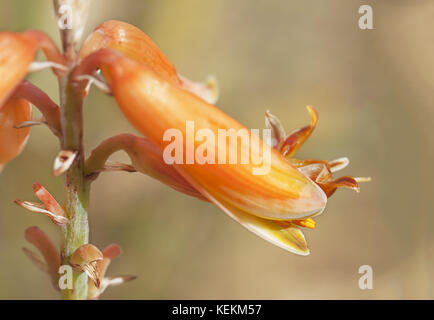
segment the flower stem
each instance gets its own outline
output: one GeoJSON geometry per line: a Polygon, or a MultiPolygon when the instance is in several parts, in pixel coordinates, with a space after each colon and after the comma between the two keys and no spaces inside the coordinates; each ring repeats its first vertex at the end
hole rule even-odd
{"type": "MultiPolygon", "coordinates": [[[[87,213],[89,198],[90,185],[84,174],[83,118],[83,86],[78,85],[73,80],[73,69],[75,68],[77,55],[75,48],[84,25],[88,1],[64,0],[53,0],[56,17],[62,15],[62,7],[71,9],[74,16],[65,18],[65,27],[59,29],[62,40],[63,52],[69,71],[59,77],[60,103],[61,113],[62,149],[78,152],[74,161],[65,175],[65,203],[64,208],[70,223],[63,228],[64,234],[64,246],[62,252],[62,264],[67,265],[74,251],[83,245],[89,243],[89,229],[87,213]],[[69,22],[75,22],[71,26],[67,28],[69,22]]],[[[73,277],[72,289],[66,289],[62,291],[62,299],[75,300],[87,298],[87,276],[84,272],[80,273],[74,272],[73,277]]]]}
{"type": "MultiPolygon", "coordinates": [[[[60,85],[61,119],[63,138],[62,148],[65,150],[78,151],[76,159],[66,173],[65,186],[65,209],[67,217],[70,222],[64,229],[64,233],[65,241],[63,251],[63,259],[62,264],[68,264],[70,258],[76,249],[89,242],[89,230],[87,212],[90,186],[85,177],[84,172],[83,124],[82,103],[82,91],[78,88],[74,86],[70,76],[60,79],[60,85]]],[[[73,290],[63,290],[62,295],[64,299],[86,299],[87,295],[87,275],[84,273],[74,273],[73,280],[73,290]]]]}

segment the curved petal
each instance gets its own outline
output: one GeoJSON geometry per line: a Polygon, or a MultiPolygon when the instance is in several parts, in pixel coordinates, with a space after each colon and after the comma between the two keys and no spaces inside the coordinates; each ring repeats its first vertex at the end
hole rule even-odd
{"type": "Polygon", "coordinates": [[[109,20],[102,24],[91,33],[81,47],[80,54],[81,60],[90,54],[102,48],[113,49],[138,62],[146,65],[159,75],[175,85],[181,86],[185,89],[199,96],[208,102],[213,103],[217,100],[218,94],[217,84],[214,78],[210,78],[204,83],[193,82],[178,74],[173,64],[167,58],[153,41],[146,34],[136,27],[130,24],[121,21],[109,20]]]}
{"type": "Polygon", "coordinates": [[[53,282],[53,285],[57,285],[56,280],[58,276],[58,272],[60,265],[60,255],[58,250],[51,241],[48,237],[42,230],[37,227],[28,227],[25,232],[25,239],[36,247],[44,258],[47,268],[47,270],[51,277],[53,282]]]}
{"type": "Polygon", "coordinates": [[[182,168],[209,193],[251,214],[268,219],[278,220],[299,219],[311,216],[324,208],[327,200],[326,195],[318,186],[289,164],[286,159],[239,123],[214,106],[160,77],[144,65],[110,51],[98,51],[99,55],[106,54],[111,56],[104,72],[119,106],[127,118],[141,133],[149,138],[162,151],[167,146],[163,139],[168,129],[173,129],[180,133],[182,140],[182,146],[194,159],[194,152],[199,144],[193,137],[187,137],[187,123],[193,121],[195,130],[208,130],[214,137],[218,137],[220,130],[239,132],[246,132],[249,145],[239,144],[237,139],[224,138],[224,147],[219,147],[216,155],[224,150],[236,154],[249,160],[243,164],[241,160],[232,165],[225,154],[222,163],[209,163],[199,164],[195,161],[190,164],[188,159],[183,159],[183,164],[174,164],[175,168],[182,168]],[[261,166],[269,169],[259,174],[253,174],[261,166]],[[254,164],[254,159],[259,160],[261,165],[254,164]]]}
{"type": "Polygon", "coordinates": [[[272,135],[271,136],[271,147],[276,148],[280,143],[280,142],[284,140],[286,136],[286,133],[284,128],[279,119],[279,118],[274,115],[268,110],[267,110],[265,114],[265,124],[266,128],[271,130],[272,135]]]}
{"type": "Polygon", "coordinates": [[[299,227],[289,221],[284,221],[264,219],[253,215],[241,209],[226,201],[217,195],[213,195],[211,194],[192,178],[183,169],[179,169],[180,173],[198,190],[207,198],[232,218],[243,226],[263,239],[287,251],[300,255],[309,255],[310,251],[308,247],[303,233],[299,227]]]}
{"type": "Polygon", "coordinates": [[[291,133],[282,143],[280,147],[280,150],[283,155],[289,158],[293,156],[296,152],[303,144],[309,137],[315,128],[318,122],[318,117],[319,119],[318,113],[313,107],[307,106],[310,115],[311,121],[310,125],[306,126],[291,133]]]}
{"type": "Polygon", "coordinates": [[[175,84],[182,84],[178,76],[175,68],[171,62],[167,59],[158,47],[146,34],[136,27],[130,24],[120,21],[110,20],[105,22],[95,29],[88,37],[83,44],[80,50],[80,55],[81,59],[102,48],[109,48],[120,52],[126,56],[139,62],[145,64],[155,72],[161,76],[175,84]]]}
{"type": "Polygon", "coordinates": [[[20,154],[28,139],[30,128],[24,128],[16,129],[14,126],[26,121],[32,120],[32,109],[30,103],[23,99],[10,99],[0,110],[0,172],[4,165],[8,162],[20,154]]]}

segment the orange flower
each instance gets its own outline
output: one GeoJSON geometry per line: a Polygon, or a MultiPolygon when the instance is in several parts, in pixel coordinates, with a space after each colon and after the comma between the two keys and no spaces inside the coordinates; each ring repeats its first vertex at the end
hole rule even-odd
{"type": "MultiPolygon", "coordinates": [[[[298,227],[289,221],[302,220],[322,212],[326,203],[326,196],[320,188],[296,169],[278,152],[274,150],[236,121],[215,107],[166,79],[160,77],[145,65],[134,61],[112,51],[102,49],[86,58],[76,73],[85,73],[95,67],[95,61],[99,62],[111,88],[113,94],[128,120],[162,152],[165,147],[164,137],[166,130],[174,128],[180,130],[185,142],[187,133],[185,127],[187,121],[193,121],[197,130],[208,129],[217,135],[219,129],[247,130],[248,137],[257,148],[240,148],[235,140],[229,139],[228,150],[235,150],[240,157],[245,156],[249,159],[262,159],[261,151],[270,153],[270,159],[262,158],[271,167],[267,174],[253,176],[255,166],[251,161],[246,164],[199,164],[174,164],[173,166],[184,179],[204,197],[218,206],[233,218],[250,230],[269,241],[285,249],[300,254],[309,254],[303,234],[298,227]]],[[[198,145],[194,144],[193,149],[197,149],[198,145]]]]}
{"type": "Polygon", "coordinates": [[[0,73],[2,76],[0,79],[0,109],[17,86],[29,71],[29,67],[34,60],[37,50],[41,48],[49,61],[60,65],[64,65],[64,59],[52,41],[42,32],[32,30],[20,33],[6,32],[0,32],[0,73]]]}
{"type": "Polygon", "coordinates": [[[5,163],[17,156],[23,148],[27,140],[29,133],[29,128],[23,128],[17,129],[13,127],[19,124],[31,120],[32,115],[30,101],[40,108],[49,126],[56,135],[59,135],[60,129],[59,113],[57,105],[49,99],[47,95],[27,82],[22,82],[35,58],[37,50],[41,48],[49,61],[59,66],[64,64],[64,59],[54,44],[44,33],[37,31],[27,31],[22,33],[4,32],[0,33],[0,73],[2,76],[0,79],[0,171],[4,167],[5,163]]]}
{"type": "Polygon", "coordinates": [[[64,60],[54,44],[45,34],[38,31],[27,31],[22,33],[4,32],[0,33],[0,73],[2,76],[0,79],[0,172],[6,163],[18,155],[25,145],[29,134],[29,128],[23,128],[17,129],[13,127],[19,124],[31,120],[32,114],[30,101],[39,107],[45,117],[48,124],[55,134],[58,135],[60,131],[59,113],[57,105],[49,99],[47,95],[27,82],[21,82],[29,71],[30,65],[34,61],[37,50],[41,48],[44,52],[48,60],[56,64],[60,65],[64,64],[64,60]]]}
{"type": "Polygon", "coordinates": [[[30,103],[23,99],[10,99],[0,110],[0,173],[5,164],[20,154],[24,147],[28,139],[30,128],[25,128],[17,129],[13,127],[25,121],[31,120],[32,116],[32,109],[30,103]]]}
{"type": "MultiPolygon", "coordinates": [[[[315,228],[315,221],[311,218],[322,213],[328,198],[339,186],[359,190],[357,179],[347,176],[332,181],[332,173],[345,166],[349,162],[345,157],[331,162],[319,160],[298,160],[291,157],[310,135],[317,124],[318,116],[315,110],[309,108],[312,120],[310,125],[286,135],[285,131],[277,118],[269,113],[266,114],[266,123],[273,136],[269,146],[239,123],[206,101],[206,95],[189,81],[178,75],[174,67],[147,35],[135,27],[119,21],[108,21],[95,30],[88,38],[81,49],[82,64],[75,70],[76,75],[92,75],[97,68],[101,69],[119,106],[127,118],[147,139],[126,135],[121,135],[108,139],[95,149],[87,162],[86,171],[90,178],[109,168],[103,165],[112,152],[123,149],[128,153],[136,170],[149,175],[179,191],[213,203],[246,228],[272,243],[289,251],[303,255],[310,254],[301,227],[315,228]],[[242,131],[246,132],[250,146],[237,145],[238,140],[227,136],[218,141],[217,150],[212,156],[208,148],[200,149],[205,145],[215,151],[216,145],[208,141],[209,137],[219,136],[220,130],[232,131],[238,134],[242,131]],[[252,159],[260,159],[269,170],[259,175],[255,174],[256,162],[252,159]],[[169,140],[174,143],[180,142],[181,156],[172,155],[173,151],[180,152],[176,145],[167,150],[169,140]],[[198,150],[202,150],[202,162],[195,162],[189,154],[197,155],[198,150]],[[227,151],[238,156],[238,162],[227,161],[227,151]],[[208,133],[198,139],[194,130],[208,133]],[[218,163],[208,161],[217,154],[219,158],[218,163]],[[166,135],[170,130],[175,130],[177,134],[166,135]],[[189,127],[189,123],[195,128],[192,133],[189,127]],[[170,159],[170,166],[167,161],[168,154],[170,159]]],[[[115,169],[131,171],[130,167],[123,165],[115,169]]]]}

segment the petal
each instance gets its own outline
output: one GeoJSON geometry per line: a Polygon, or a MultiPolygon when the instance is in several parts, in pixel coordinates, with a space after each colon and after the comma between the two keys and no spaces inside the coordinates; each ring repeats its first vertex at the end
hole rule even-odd
{"type": "Polygon", "coordinates": [[[0,167],[2,167],[8,162],[20,154],[24,147],[28,139],[30,128],[24,128],[16,129],[14,126],[26,121],[32,120],[32,109],[30,103],[23,99],[10,99],[0,110],[0,167]]]}
{"type": "Polygon", "coordinates": [[[43,214],[50,218],[52,222],[59,226],[63,226],[69,223],[68,219],[62,215],[58,215],[46,209],[45,205],[38,203],[20,200],[15,200],[14,202],[21,207],[33,213],[38,213],[43,214]]]}
{"type": "Polygon", "coordinates": [[[63,209],[60,205],[50,193],[39,183],[34,183],[33,186],[33,191],[36,197],[43,203],[44,203],[46,209],[53,213],[54,215],[59,216],[65,217],[65,213],[63,209]]]}
{"type": "Polygon", "coordinates": [[[332,173],[343,169],[348,166],[349,162],[349,160],[347,157],[343,157],[331,161],[328,163],[330,170],[332,173]]]}
{"type": "MultiPolygon", "coordinates": [[[[175,168],[181,167],[206,190],[213,195],[217,195],[229,203],[245,211],[263,218],[283,220],[304,218],[324,209],[326,202],[326,196],[319,187],[289,164],[287,160],[240,124],[213,105],[208,104],[201,99],[161,78],[144,65],[108,51],[100,51],[96,54],[106,53],[111,55],[105,73],[118,104],[127,118],[141,133],[149,138],[162,151],[167,146],[163,139],[167,130],[174,129],[181,134],[185,144],[190,143],[194,151],[199,144],[193,137],[187,138],[186,124],[192,120],[194,124],[194,132],[201,129],[208,130],[217,138],[219,130],[235,130],[235,132],[246,132],[250,145],[240,145],[236,139],[225,139],[229,148],[225,150],[235,151],[239,155],[250,160],[247,164],[230,164],[227,155],[224,164],[212,163],[199,164],[195,161],[191,163],[175,164],[175,168]],[[270,169],[255,175],[254,173],[261,166],[254,164],[252,159],[262,160],[262,166],[270,169]]],[[[217,154],[224,148],[219,148],[217,154]]]]}
{"type": "MultiPolygon", "coordinates": [[[[328,163],[326,162],[318,162],[316,163],[310,164],[299,168],[300,172],[301,172],[310,178],[317,183],[326,194],[329,198],[339,187],[348,188],[354,190],[359,193],[360,189],[357,179],[352,177],[346,176],[342,177],[332,180],[332,172],[328,163]]],[[[331,165],[336,169],[340,167],[340,166],[345,165],[345,161],[337,161],[331,165]]]]}
{"type": "Polygon", "coordinates": [[[317,183],[325,183],[331,180],[332,175],[327,166],[323,163],[315,163],[306,166],[300,167],[299,170],[301,172],[317,183]]]}
{"type": "Polygon", "coordinates": [[[303,233],[298,226],[288,221],[283,221],[264,219],[253,215],[235,206],[221,198],[212,195],[191,178],[188,177],[188,174],[181,169],[182,174],[193,184],[200,192],[232,218],[243,226],[263,239],[287,251],[300,255],[309,255],[310,251],[309,250],[303,233]]]}
{"type": "Polygon", "coordinates": [[[280,147],[280,150],[283,155],[289,158],[292,157],[308,138],[311,134],[315,128],[318,122],[318,114],[316,110],[309,106],[307,108],[309,112],[311,120],[311,124],[300,129],[296,130],[289,135],[282,143],[280,147]]]}
{"type": "Polygon", "coordinates": [[[174,167],[165,163],[161,150],[153,143],[149,139],[145,138],[136,137],[133,144],[128,148],[127,152],[130,156],[134,167],[140,172],[148,175],[154,178],[178,191],[205,201],[206,199],[182,177],[174,167]]]}
{"type": "Polygon", "coordinates": [[[90,54],[102,48],[109,48],[120,52],[126,56],[139,62],[145,64],[155,72],[161,76],[175,84],[182,84],[179,78],[175,68],[171,62],[167,59],[158,47],[144,32],[132,25],[121,21],[110,20],[105,22],[97,28],[88,37],[83,44],[80,50],[80,57],[83,59],[90,54]]]}
{"type": "Polygon", "coordinates": [[[58,249],[54,245],[51,241],[43,231],[36,227],[31,227],[25,230],[25,236],[26,240],[34,245],[39,251],[42,255],[48,267],[48,271],[53,279],[57,279],[58,272],[60,265],[60,257],[58,249]]]}
{"type": "Polygon", "coordinates": [[[355,191],[358,192],[360,191],[360,187],[356,179],[352,177],[348,176],[344,176],[336,179],[335,180],[320,184],[320,186],[324,191],[327,195],[327,197],[330,197],[335,192],[337,188],[341,187],[350,189],[355,191]]]}
{"type": "Polygon", "coordinates": [[[100,272],[101,278],[104,278],[106,272],[108,267],[112,260],[120,256],[122,252],[122,251],[119,245],[115,244],[111,244],[104,249],[102,253],[103,255],[103,259],[98,261],[98,267],[100,272]]]}
{"type": "Polygon", "coordinates": [[[206,101],[214,104],[218,97],[218,90],[216,80],[211,77],[204,83],[200,83],[194,82],[178,74],[174,66],[166,57],[150,37],[133,25],[121,21],[111,20],[105,22],[101,25],[92,33],[88,37],[81,47],[80,54],[81,59],[102,48],[113,49],[138,62],[146,65],[156,73],[173,84],[181,86],[185,89],[199,96],[206,101]]]}
{"type": "Polygon", "coordinates": [[[69,261],[70,265],[78,271],[81,272],[85,272],[94,283],[97,288],[99,288],[102,279],[101,275],[101,271],[98,266],[98,263],[103,260],[103,255],[99,249],[91,244],[84,244],[74,251],[69,261]]]}
{"type": "Polygon", "coordinates": [[[272,132],[272,142],[271,147],[275,148],[276,147],[285,139],[286,135],[285,129],[278,118],[272,114],[267,109],[265,116],[265,124],[266,128],[271,130],[272,132]]]}
{"type": "Polygon", "coordinates": [[[22,248],[25,255],[42,271],[50,274],[48,266],[41,256],[37,253],[33,251],[26,248],[22,248]]]}
{"type": "Polygon", "coordinates": [[[14,89],[28,73],[28,69],[33,60],[34,60],[37,48],[37,43],[26,37],[20,34],[9,32],[2,32],[0,35],[0,74],[2,75],[0,78],[0,109],[7,99],[12,93],[14,89]]]}

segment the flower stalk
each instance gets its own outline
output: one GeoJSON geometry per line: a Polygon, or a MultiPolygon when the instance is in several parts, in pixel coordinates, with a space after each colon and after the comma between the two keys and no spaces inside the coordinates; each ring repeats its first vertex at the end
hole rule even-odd
{"type": "MultiPolygon", "coordinates": [[[[71,30],[60,29],[64,53],[67,60],[68,72],[59,78],[60,102],[61,113],[62,145],[62,150],[70,150],[78,153],[69,169],[65,174],[65,202],[64,207],[66,216],[70,223],[63,228],[64,234],[64,246],[62,252],[62,265],[68,264],[73,253],[80,247],[89,242],[88,208],[89,196],[89,184],[86,179],[84,173],[83,121],[83,87],[75,85],[72,75],[72,71],[76,64],[76,55],[74,50],[77,38],[71,35],[71,30]]],[[[63,299],[87,299],[87,275],[83,272],[74,272],[73,279],[73,287],[71,291],[67,289],[62,291],[62,295],[63,299]]],[[[60,15],[59,9],[66,5],[71,5],[71,1],[59,0],[54,0],[54,7],[56,11],[56,15],[60,15]]]]}

